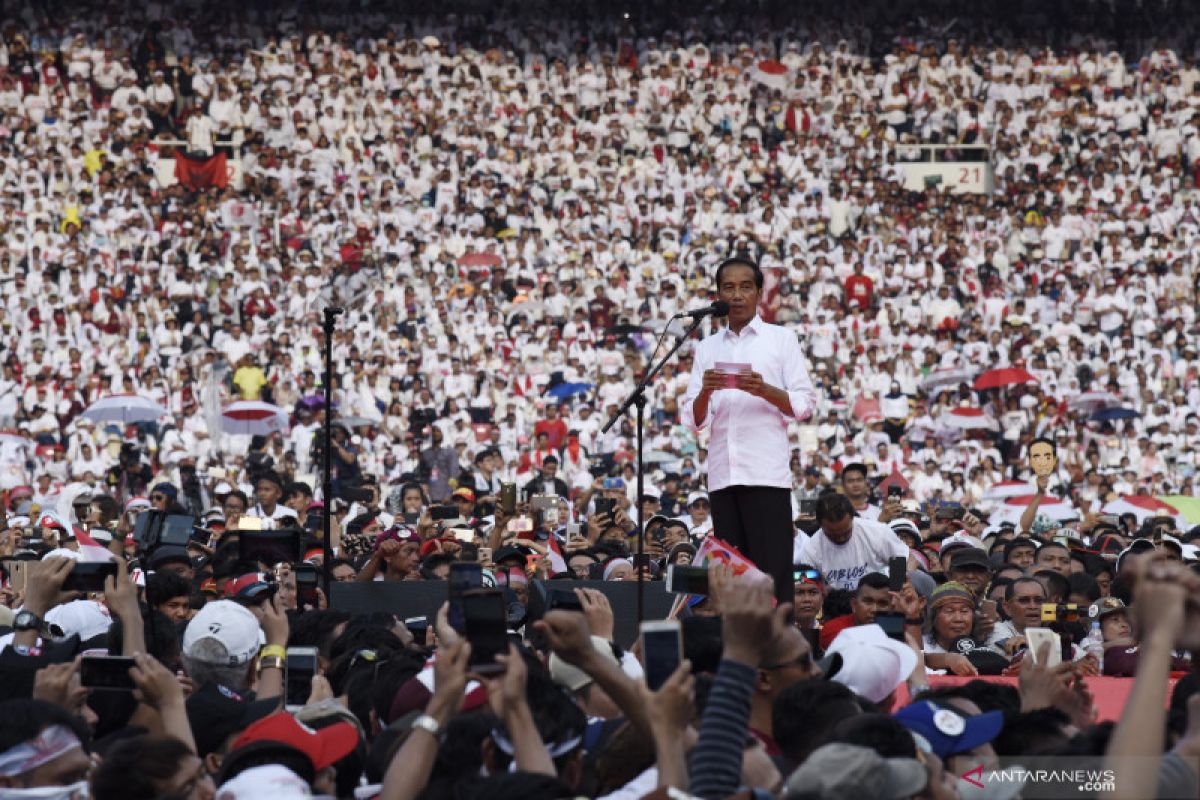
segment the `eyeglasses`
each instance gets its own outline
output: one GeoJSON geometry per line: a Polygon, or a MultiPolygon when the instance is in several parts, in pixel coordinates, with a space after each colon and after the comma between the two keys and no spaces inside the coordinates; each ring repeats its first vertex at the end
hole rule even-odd
{"type": "Polygon", "coordinates": [[[812,672],[815,668],[815,664],[813,660],[811,651],[806,650],[804,653],[791,660],[769,665],[761,665],[759,669],[768,670],[776,670],[791,667],[797,668],[807,672],[812,672]]]}

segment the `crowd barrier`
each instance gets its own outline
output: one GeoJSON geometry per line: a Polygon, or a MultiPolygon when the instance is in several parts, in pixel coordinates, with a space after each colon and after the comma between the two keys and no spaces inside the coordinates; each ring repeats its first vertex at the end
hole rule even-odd
{"type": "MultiPolygon", "coordinates": [[[[390,582],[377,581],[373,582],[337,582],[332,585],[331,607],[358,613],[387,611],[401,618],[424,616],[432,621],[447,596],[447,583],[443,581],[412,581],[390,582]]],[[[553,580],[533,582],[557,589],[582,587],[599,590],[607,597],[614,611],[614,638],[621,647],[630,647],[638,636],[637,605],[637,582],[553,580]]],[[[664,619],[670,610],[674,596],[666,592],[662,581],[645,583],[645,619],[650,620],[664,619]]],[[[530,586],[531,595],[537,588],[530,586]]]]}

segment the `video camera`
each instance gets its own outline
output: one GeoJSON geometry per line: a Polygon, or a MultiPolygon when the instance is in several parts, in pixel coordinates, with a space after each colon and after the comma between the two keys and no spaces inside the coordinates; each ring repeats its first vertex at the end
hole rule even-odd
{"type": "Polygon", "coordinates": [[[1056,623],[1075,623],[1080,621],[1080,612],[1079,607],[1076,603],[1057,604],[1047,603],[1042,605],[1041,620],[1045,627],[1050,627],[1056,623]]]}
{"type": "Polygon", "coordinates": [[[153,509],[144,511],[138,515],[133,532],[140,553],[149,554],[156,548],[163,545],[186,546],[191,539],[195,523],[194,516],[183,514],[169,514],[160,510],[153,509]]]}

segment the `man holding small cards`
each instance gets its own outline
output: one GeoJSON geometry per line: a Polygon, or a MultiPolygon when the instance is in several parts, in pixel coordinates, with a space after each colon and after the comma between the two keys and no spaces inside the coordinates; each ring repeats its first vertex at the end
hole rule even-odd
{"type": "Polygon", "coordinates": [[[709,430],[708,482],[714,535],[731,544],[774,578],[778,602],[791,602],[793,525],[790,493],[792,489],[788,421],[809,418],[816,405],[816,392],[806,369],[801,348],[792,330],[764,322],[757,314],[764,277],[759,266],[748,257],[738,256],[725,260],[717,269],[716,280],[719,299],[729,303],[728,326],[701,341],[696,348],[690,383],[682,407],[683,421],[692,431],[709,430]]]}

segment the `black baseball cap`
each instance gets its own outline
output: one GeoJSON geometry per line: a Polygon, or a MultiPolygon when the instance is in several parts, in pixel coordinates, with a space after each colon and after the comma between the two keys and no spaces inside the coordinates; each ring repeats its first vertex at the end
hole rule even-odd
{"type": "Polygon", "coordinates": [[[199,756],[203,758],[210,753],[217,751],[229,737],[240,732],[253,723],[271,714],[279,708],[278,698],[259,700],[251,693],[242,694],[215,683],[210,683],[194,692],[186,701],[186,709],[199,756]]]}

